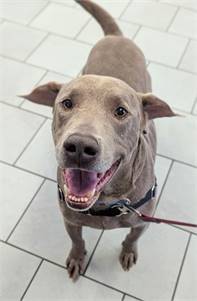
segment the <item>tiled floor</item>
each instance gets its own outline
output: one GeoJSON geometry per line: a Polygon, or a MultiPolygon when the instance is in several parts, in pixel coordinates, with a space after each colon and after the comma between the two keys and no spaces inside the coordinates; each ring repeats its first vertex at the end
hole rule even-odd
{"type": "MultiPolygon", "coordinates": [[[[124,229],[113,230],[104,232],[91,229],[83,229],[88,251],[85,273],[75,285],[69,280],[64,265],[64,261],[70,247],[70,240],[65,232],[61,215],[56,201],[56,163],[50,129],[52,116],[51,109],[32,104],[17,96],[30,91],[35,85],[52,80],[66,82],[79,73],[92,46],[102,35],[102,31],[96,22],[72,0],[0,0],[0,82],[0,131],[1,135],[0,158],[0,290],[0,300],[30,300],[34,301],[55,300],[111,300],[128,301],[132,300],[157,301],[197,301],[197,232],[193,229],[160,225],[152,225],[140,241],[139,263],[127,274],[122,270],[118,262],[121,241],[128,231],[124,229]]],[[[156,212],[157,216],[180,219],[197,223],[197,60],[197,0],[95,0],[109,10],[116,19],[127,36],[134,39],[144,52],[148,61],[148,68],[152,76],[153,90],[156,94],[167,101],[182,117],[155,121],[158,132],[158,151],[156,169],[159,185],[159,204],[156,212]]]]}

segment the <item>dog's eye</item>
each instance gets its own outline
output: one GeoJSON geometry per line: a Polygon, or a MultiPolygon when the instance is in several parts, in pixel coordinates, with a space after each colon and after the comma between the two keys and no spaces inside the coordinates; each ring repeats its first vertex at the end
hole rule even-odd
{"type": "Polygon", "coordinates": [[[72,109],[73,105],[72,100],[70,99],[66,99],[62,101],[62,104],[65,109],[72,109]]]}
{"type": "Polygon", "coordinates": [[[116,108],[115,112],[115,116],[119,118],[121,118],[125,117],[128,113],[128,111],[123,107],[120,107],[116,108]]]}

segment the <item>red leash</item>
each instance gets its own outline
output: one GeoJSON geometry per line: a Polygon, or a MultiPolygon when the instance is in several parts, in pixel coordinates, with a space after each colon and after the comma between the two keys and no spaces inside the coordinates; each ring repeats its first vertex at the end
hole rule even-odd
{"type": "Polygon", "coordinates": [[[139,211],[135,209],[130,206],[129,206],[126,208],[136,213],[139,218],[144,221],[147,222],[160,223],[171,224],[183,226],[192,227],[197,227],[197,224],[183,222],[181,221],[171,220],[165,219],[154,217],[148,216],[139,212],[139,211]]]}

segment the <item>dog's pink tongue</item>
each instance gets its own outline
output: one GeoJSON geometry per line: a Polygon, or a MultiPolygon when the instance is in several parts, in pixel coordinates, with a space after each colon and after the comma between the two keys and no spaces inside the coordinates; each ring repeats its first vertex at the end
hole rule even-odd
{"type": "Polygon", "coordinates": [[[64,172],[65,181],[68,187],[70,194],[72,194],[76,196],[84,196],[89,192],[93,191],[94,187],[95,188],[98,181],[97,173],[96,172],[92,172],[84,171],[77,169],[66,169],[65,174],[64,172]]]}

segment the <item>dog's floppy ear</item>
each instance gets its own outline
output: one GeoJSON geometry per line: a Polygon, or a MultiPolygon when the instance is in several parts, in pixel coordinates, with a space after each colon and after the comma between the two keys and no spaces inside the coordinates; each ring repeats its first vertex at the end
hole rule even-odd
{"type": "Polygon", "coordinates": [[[171,117],[176,116],[179,114],[175,114],[167,103],[160,99],[156,96],[151,93],[141,94],[143,93],[138,93],[138,94],[140,97],[142,102],[143,110],[148,116],[148,119],[153,119],[163,117],[171,117]]]}
{"type": "Polygon", "coordinates": [[[63,85],[56,82],[49,82],[49,83],[36,87],[30,94],[24,95],[20,95],[20,97],[22,97],[38,104],[40,104],[53,107],[55,100],[62,86],[63,85]]]}

